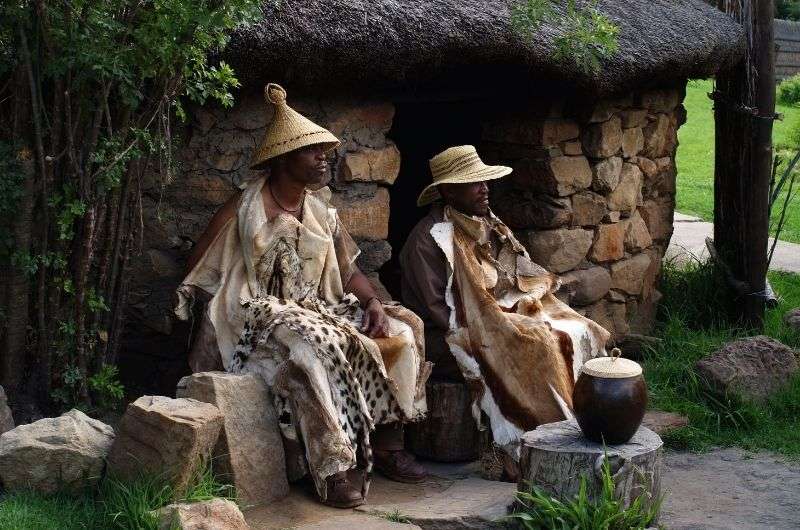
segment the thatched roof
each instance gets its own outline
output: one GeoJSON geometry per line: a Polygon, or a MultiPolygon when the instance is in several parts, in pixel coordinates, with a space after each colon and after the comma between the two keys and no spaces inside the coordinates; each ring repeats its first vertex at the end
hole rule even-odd
{"type": "Polygon", "coordinates": [[[597,73],[586,74],[572,63],[553,59],[553,39],[559,29],[544,27],[528,42],[511,28],[509,6],[513,0],[268,0],[264,5],[264,22],[236,31],[224,55],[246,84],[255,85],[274,80],[296,87],[331,90],[408,90],[453,77],[465,82],[500,85],[521,80],[553,82],[600,95],[610,94],[685,78],[707,78],[740,57],[745,45],[742,28],[727,16],[699,0],[599,0],[598,8],[620,27],[619,50],[597,73]]]}

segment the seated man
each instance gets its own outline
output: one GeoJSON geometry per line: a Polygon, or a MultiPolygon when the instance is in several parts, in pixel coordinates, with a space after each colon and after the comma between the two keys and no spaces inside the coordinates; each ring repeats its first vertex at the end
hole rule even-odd
{"type": "Polygon", "coordinates": [[[573,386],[584,361],[603,352],[609,333],[599,325],[575,312],[552,295],[559,287],[558,277],[532,262],[527,252],[510,230],[489,209],[487,181],[505,176],[512,171],[509,167],[484,165],[472,145],[449,148],[429,161],[434,180],[419,196],[418,207],[433,203],[429,213],[415,227],[400,254],[402,295],[407,306],[421,316],[425,323],[428,357],[435,362],[433,377],[448,379],[464,377],[476,403],[489,420],[494,440],[516,458],[520,434],[541,424],[562,420],[569,411],[573,386]]]}
{"type": "Polygon", "coordinates": [[[283,436],[304,445],[305,460],[321,501],[336,507],[350,507],[363,503],[373,459],[369,433],[375,429],[375,467],[394,480],[418,483],[426,473],[403,448],[402,423],[418,420],[425,413],[424,382],[430,370],[425,362],[421,320],[401,305],[382,305],[369,282],[354,263],[360,251],[329,204],[329,188],[313,191],[307,188],[321,183],[327,171],[326,153],[340,144],[337,138],[286,105],[286,93],[279,85],[269,84],[264,95],[276,109],[251,168],[269,170],[232,198],[215,214],[188,262],[190,271],[179,288],[178,317],[189,318],[191,301],[198,295],[210,296],[201,329],[189,358],[194,371],[222,368],[232,373],[253,372],[265,379],[275,396],[283,436]],[[359,489],[349,482],[347,471],[357,466],[357,460],[365,465],[363,486],[359,489]],[[360,446],[363,459],[355,454],[360,446]]]}

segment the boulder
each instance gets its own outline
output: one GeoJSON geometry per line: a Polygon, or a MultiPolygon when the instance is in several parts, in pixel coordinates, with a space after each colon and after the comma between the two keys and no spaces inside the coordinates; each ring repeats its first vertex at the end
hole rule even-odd
{"type": "Polygon", "coordinates": [[[676,131],[668,115],[658,113],[655,117],[648,125],[643,128],[644,144],[643,154],[647,157],[652,158],[656,158],[668,156],[674,146],[674,141],[673,137],[676,131]]]}
{"type": "Polygon", "coordinates": [[[504,119],[485,123],[483,130],[483,139],[491,142],[512,143],[547,147],[556,146],[562,142],[577,138],[579,134],[579,127],[574,121],[566,119],[548,119],[537,121],[521,120],[517,119],[513,120],[504,119]]]}
{"type": "Polygon", "coordinates": [[[641,253],[630,258],[613,263],[611,267],[612,289],[618,289],[630,295],[639,295],[642,291],[645,274],[651,266],[651,257],[646,253],[641,253]]]}
{"type": "Polygon", "coordinates": [[[105,458],[114,440],[114,430],[109,426],[74,409],[58,417],[42,419],[32,423],[19,426],[0,435],[0,480],[7,491],[31,489],[41,493],[50,494],[60,491],[76,494],[96,484],[102,476],[105,458]]]}
{"type": "Polygon", "coordinates": [[[668,198],[660,198],[658,199],[644,201],[639,211],[644,221],[653,240],[660,241],[669,238],[672,233],[673,227],[672,225],[674,209],[672,200],[668,198]]]}
{"type": "Polygon", "coordinates": [[[572,217],[571,202],[569,198],[555,198],[545,194],[535,194],[529,191],[521,191],[508,187],[490,195],[490,199],[493,211],[512,229],[517,230],[536,228],[542,229],[555,228],[567,225],[572,217]]]}
{"type": "Polygon", "coordinates": [[[704,378],[711,388],[721,393],[735,394],[744,399],[762,402],[787,382],[798,371],[797,352],[791,348],[772,338],[765,336],[754,336],[730,342],[724,345],[718,350],[697,362],[695,367],[699,374],[704,378]]]}
{"type": "Polygon", "coordinates": [[[561,273],[573,269],[578,266],[585,257],[593,242],[593,234],[592,230],[562,228],[554,230],[540,231],[531,231],[523,233],[521,241],[528,250],[533,260],[552,272],[561,273]]]}
{"type": "Polygon", "coordinates": [[[654,112],[670,112],[678,106],[683,98],[682,91],[678,89],[656,89],[642,93],[638,100],[639,106],[654,112]]]}
{"type": "Polygon", "coordinates": [[[556,294],[561,300],[570,305],[577,306],[583,306],[591,304],[604,297],[609,290],[611,285],[611,277],[607,270],[602,267],[597,266],[586,269],[570,271],[560,276],[561,282],[561,286],[559,290],[556,294]]]}
{"type": "Polygon", "coordinates": [[[650,183],[658,173],[658,165],[652,160],[646,157],[638,156],[635,162],[638,166],[642,172],[647,182],[650,183]]]}
{"type": "Polygon", "coordinates": [[[623,163],[618,186],[607,196],[608,209],[623,212],[632,213],[636,208],[641,196],[641,183],[642,173],[636,164],[627,163],[623,163]]]}
{"type": "Polygon", "coordinates": [[[142,475],[162,476],[171,483],[179,494],[184,491],[201,467],[207,462],[218,439],[224,421],[217,406],[186,398],[174,399],[162,396],[143,396],[128,406],[121,420],[117,435],[108,457],[108,474],[124,479],[134,479],[142,475]]]}
{"type": "Polygon", "coordinates": [[[625,227],[625,223],[615,223],[613,224],[604,224],[598,225],[596,230],[593,244],[589,255],[589,259],[596,263],[619,260],[624,257],[624,249],[625,227]]]}
{"type": "Polygon", "coordinates": [[[179,383],[176,396],[190,398],[215,405],[222,414],[223,422],[221,433],[214,449],[214,470],[222,480],[235,486],[238,496],[247,504],[264,504],[287,495],[290,489],[286,477],[284,450],[272,397],[264,380],[255,374],[233,374],[222,372],[203,372],[184,377],[179,383]]]}
{"type": "Polygon", "coordinates": [[[635,211],[628,220],[623,221],[625,228],[625,235],[624,242],[626,251],[633,253],[637,252],[651,246],[653,242],[645,223],[638,211],[635,211]]]}
{"type": "Polygon", "coordinates": [[[340,219],[352,237],[361,239],[374,240],[386,239],[388,235],[389,213],[389,194],[387,189],[380,187],[350,187],[341,193],[333,193],[331,201],[332,205],[337,209],[340,219]]]}
{"type": "Polygon", "coordinates": [[[158,519],[158,530],[249,530],[250,528],[236,504],[229,500],[218,498],[199,502],[170,504],[158,510],[154,514],[158,519]]]}
{"type": "Polygon", "coordinates": [[[572,226],[594,226],[601,222],[606,213],[606,201],[604,197],[596,193],[589,191],[582,191],[571,196],[572,212],[572,226]]]}
{"type": "Polygon", "coordinates": [[[581,155],[583,154],[581,142],[579,141],[570,141],[562,144],[562,151],[564,155],[571,155],[569,156],[581,155]]]}
{"type": "Polygon", "coordinates": [[[800,331],[800,308],[796,308],[786,312],[783,318],[785,324],[792,329],[796,331],[800,331]]]}
{"type": "Polygon", "coordinates": [[[393,184],[399,174],[401,159],[400,152],[395,144],[391,143],[381,148],[365,148],[358,151],[347,153],[344,157],[339,175],[345,181],[378,182],[389,185],[393,184]]]}
{"type": "Polygon", "coordinates": [[[640,127],[646,124],[647,110],[645,109],[627,109],[619,112],[622,126],[624,128],[640,127]]]}
{"type": "Polygon", "coordinates": [[[7,397],[2,386],[0,386],[0,434],[1,434],[14,428],[14,422],[12,414],[7,402],[7,397]]]}
{"type": "Polygon", "coordinates": [[[589,187],[592,183],[592,172],[587,159],[583,156],[558,156],[542,160],[525,159],[516,164],[512,176],[512,180],[517,187],[526,190],[560,196],[566,196],[589,187]]]}
{"type": "Polygon", "coordinates": [[[628,333],[629,327],[626,318],[626,304],[613,302],[606,299],[603,299],[585,308],[585,316],[593,320],[606,329],[612,334],[611,340],[617,341],[628,333]]]}
{"type": "Polygon", "coordinates": [[[622,146],[622,132],[621,121],[619,117],[615,116],[607,121],[601,123],[589,125],[584,131],[582,135],[582,142],[584,150],[588,155],[594,158],[606,158],[617,154],[622,146]]]}
{"type": "Polygon", "coordinates": [[[673,430],[689,426],[689,418],[680,414],[655,410],[650,410],[645,413],[643,420],[642,425],[661,436],[673,430]]]}
{"type": "Polygon", "coordinates": [[[592,189],[601,193],[607,193],[612,191],[618,186],[623,162],[622,157],[610,157],[595,164],[592,168],[592,189]]]}
{"type": "Polygon", "coordinates": [[[642,129],[638,127],[623,130],[622,141],[622,150],[624,158],[630,158],[635,156],[644,148],[644,139],[642,129]]]}
{"type": "Polygon", "coordinates": [[[372,241],[366,240],[358,243],[359,248],[361,252],[357,258],[356,263],[359,269],[366,274],[372,273],[381,268],[384,264],[390,260],[392,249],[390,244],[385,240],[372,241]]]}

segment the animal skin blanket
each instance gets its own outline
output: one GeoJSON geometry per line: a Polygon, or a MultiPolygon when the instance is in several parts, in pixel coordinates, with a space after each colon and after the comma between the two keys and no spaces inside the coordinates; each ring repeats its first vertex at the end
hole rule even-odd
{"type": "MultiPolygon", "coordinates": [[[[192,352],[193,358],[220,355],[226,371],[255,373],[263,377],[274,394],[282,432],[286,438],[304,443],[307,464],[321,498],[326,499],[326,476],[356,467],[356,448],[361,448],[367,477],[372,464],[369,434],[378,423],[417,421],[426,411],[424,384],[431,367],[424,360],[423,326],[418,317],[401,306],[385,305],[389,321],[389,337],[372,340],[359,332],[363,313],[355,296],[343,292],[355,266],[358,249],[327,202],[328,189],[306,193],[301,222],[292,216],[282,214],[267,220],[261,193],[263,179],[250,184],[242,194],[237,217],[228,222],[179,289],[178,315],[188,319],[190,302],[198,288],[211,295],[205,320],[214,330],[203,332],[194,347],[213,351],[192,352]]],[[[369,483],[365,476],[364,495],[369,483]]]]}
{"type": "Polygon", "coordinates": [[[609,337],[608,331],[573,310],[552,295],[560,287],[558,278],[530,260],[526,251],[506,226],[492,214],[485,218],[468,217],[450,208],[445,208],[445,221],[432,226],[431,234],[448,259],[448,286],[445,298],[450,308],[450,330],[446,339],[473,394],[473,415],[480,426],[482,412],[488,417],[494,441],[517,458],[521,434],[539,425],[564,419],[566,408],[570,409],[573,385],[585,361],[598,355],[605,355],[604,346],[609,337]]]}

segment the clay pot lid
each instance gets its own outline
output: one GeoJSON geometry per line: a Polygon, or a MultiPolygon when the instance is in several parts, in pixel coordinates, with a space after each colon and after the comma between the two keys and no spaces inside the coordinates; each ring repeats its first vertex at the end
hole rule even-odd
{"type": "Polygon", "coordinates": [[[640,365],[634,361],[629,359],[621,358],[619,349],[613,348],[611,356],[605,357],[598,357],[585,362],[582,368],[583,373],[592,376],[604,378],[623,378],[634,377],[642,374],[642,369],[640,365]]]}

